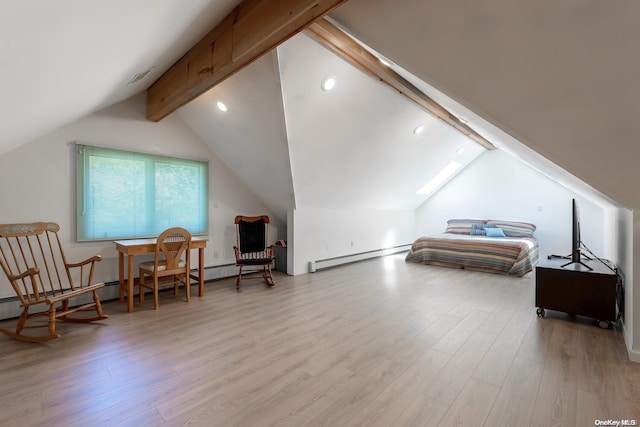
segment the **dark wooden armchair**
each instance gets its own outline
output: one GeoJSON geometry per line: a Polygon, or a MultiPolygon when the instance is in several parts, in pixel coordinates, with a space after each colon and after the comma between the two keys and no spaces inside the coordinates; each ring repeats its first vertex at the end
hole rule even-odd
{"type": "Polygon", "coordinates": [[[274,253],[274,245],[267,245],[268,239],[268,227],[271,219],[266,215],[259,216],[236,216],[235,219],[237,243],[234,248],[236,264],[239,268],[236,284],[236,290],[240,291],[240,285],[243,275],[243,270],[246,269],[244,273],[246,278],[255,278],[254,275],[259,274],[266,282],[269,287],[273,287],[274,285],[271,269],[274,253]]]}

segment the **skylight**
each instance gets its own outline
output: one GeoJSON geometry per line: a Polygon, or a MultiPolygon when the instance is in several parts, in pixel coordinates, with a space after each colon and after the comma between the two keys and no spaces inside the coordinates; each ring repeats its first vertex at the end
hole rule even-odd
{"type": "Polygon", "coordinates": [[[415,193],[422,195],[428,195],[434,192],[438,188],[450,177],[463,165],[457,161],[452,161],[443,169],[415,193]]]}

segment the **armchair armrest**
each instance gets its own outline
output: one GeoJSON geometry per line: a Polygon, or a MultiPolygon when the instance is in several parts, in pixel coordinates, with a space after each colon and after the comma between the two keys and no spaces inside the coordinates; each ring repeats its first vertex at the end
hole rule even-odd
{"type": "Polygon", "coordinates": [[[29,269],[19,274],[15,275],[9,275],[7,276],[10,281],[19,280],[20,280],[28,276],[31,277],[35,276],[35,275],[39,274],[40,270],[37,268],[29,268],[29,269]]]}
{"type": "Polygon", "coordinates": [[[90,263],[93,263],[98,262],[102,260],[102,257],[99,255],[97,255],[92,257],[76,263],[67,263],[65,267],[70,268],[80,267],[90,263]]]}
{"type": "Polygon", "coordinates": [[[40,300],[39,296],[40,292],[38,281],[34,279],[40,273],[40,269],[36,267],[32,267],[21,273],[14,275],[6,274],[22,306],[24,306],[40,300]],[[28,284],[24,279],[28,277],[30,279],[28,284]]]}
{"type": "Polygon", "coordinates": [[[103,259],[99,254],[79,262],[75,263],[66,263],[65,266],[69,280],[72,289],[75,289],[74,282],[71,276],[71,268],[79,268],[80,273],[80,277],[79,284],[80,288],[84,288],[92,285],[94,272],[95,263],[100,261],[103,259]],[[86,271],[84,267],[88,265],[87,269],[86,271]],[[84,273],[88,270],[88,274],[84,273]]]}

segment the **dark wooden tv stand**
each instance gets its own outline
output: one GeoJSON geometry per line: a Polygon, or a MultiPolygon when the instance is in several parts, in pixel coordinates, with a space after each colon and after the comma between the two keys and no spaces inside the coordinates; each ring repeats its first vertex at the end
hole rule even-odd
{"type": "Polygon", "coordinates": [[[585,316],[595,318],[600,326],[605,328],[609,326],[609,322],[617,322],[619,315],[623,284],[619,276],[600,261],[596,260],[582,260],[582,263],[586,264],[593,270],[589,270],[580,264],[572,264],[562,267],[568,261],[561,259],[542,260],[536,268],[536,304],[538,316],[544,317],[546,309],[560,311],[575,315],[585,316]]]}

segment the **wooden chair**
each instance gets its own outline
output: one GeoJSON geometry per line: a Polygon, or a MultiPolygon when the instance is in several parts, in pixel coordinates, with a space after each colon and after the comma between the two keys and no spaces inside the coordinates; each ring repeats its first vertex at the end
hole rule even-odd
{"type": "Polygon", "coordinates": [[[157,238],[154,259],[153,261],[141,263],[139,266],[139,299],[141,303],[144,301],[144,295],[145,289],[153,290],[154,296],[154,307],[157,311],[159,304],[158,294],[160,282],[168,282],[167,279],[174,285],[174,295],[178,294],[179,287],[182,282],[185,286],[186,290],[186,301],[190,302],[190,286],[191,282],[190,273],[190,259],[191,235],[189,231],[180,227],[173,227],[162,232],[157,238]],[[153,283],[148,285],[146,282],[146,276],[151,276],[153,283]]]}
{"type": "Polygon", "coordinates": [[[56,320],[87,323],[108,318],[103,312],[97,290],[104,287],[104,283],[92,283],[95,263],[102,260],[100,256],[94,256],[78,263],[67,263],[58,234],[60,228],[58,224],[51,222],[34,222],[36,223],[0,224],[0,264],[14,291],[22,308],[15,332],[4,329],[0,330],[4,334],[18,340],[30,342],[41,342],[61,337],[56,331],[56,320]],[[48,335],[23,335],[24,329],[48,327],[48,335]],[[71,307],[70,299],[88,295],[92,296],[92,302],[86,303],[71,307]],[[26,325],[27,320],[37,316],[48,317],[48,324],[26,325]],[[88,316],[72,316],[72,314],[92,310],[96,315],[88,316]],[[37,312],[30,314],[32,308],[37,312]]]}
{"type": "Polygon", "coordinates": [[[274,252],[274,245],[267,245],[268,239],[268,225],[271,221],[267,215],[259,216],[236,216],[234,222],[236,226],[236,233],[237,243],[234,248],[236,264],[239,268],[236,284],[236,290],[239,291],[244,267],[249,269],[245,275],[258,274],[264,279],[269,287],[273,287],[274,283],[272,275],[271,268],[274,252]]]}

